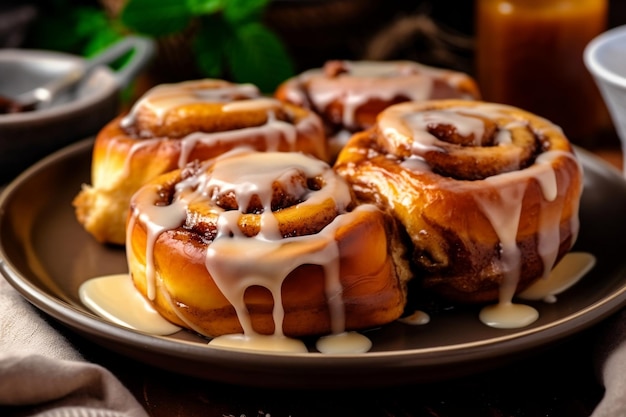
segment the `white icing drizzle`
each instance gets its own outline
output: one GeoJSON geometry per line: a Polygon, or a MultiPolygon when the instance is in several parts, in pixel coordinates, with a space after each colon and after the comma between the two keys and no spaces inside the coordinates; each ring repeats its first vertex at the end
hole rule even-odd
{"type": "Polygon", "coordinates": [[[398,322],[411,325],[424,325],[430,323],[430,315],[422,310],[417,310],[410,314],[399,319],[398,318],[398,322]]]}
{"type": "Polygon", "coordinates": [[[321,265],[325,273],[326,296],[331,318],[332,334],[344,334],[345,322],[342,289],[339,277],[339,250],[335,236],[338,229],[361,210],[374,210],[374,206],[360,206],[352,212],[346,212],[351,196],[348,186],[325,162],[297,153],[275,152],[260,152],[239,148],[207,162],[199,174],[187,178],[176,185],[176,191],[172,204],[156,207],[156,188],[150,193],[138,194],[132,218],[129,222],[129,231],[136,220],[145,225],[148,233],[146,252],[146,275],[149,299],[154,299],[157,285],[152,250],[159,235],[163,232],[181,226],[186,217],[189,205],[205,202],[218,217],[216,238],[206,247],[206,267],[217,286],[234,308],[243,330],[243,337],[222,338],[214,343],[258,345],[260,339],[252,326],[244,299],[246,289],[257,285],[268,289],[274,300],[275,337],[284,338],[282,323],[284,316],[281,297],[281,289],[283,282],[291,271],[304,264],[321,265]],[[283,238],[271,208],[272,184],[278,182],[299,198],[302,206],[315,205],[331,199],[340,214],[317,234],[283,238]],[[258,197],[263,207],[260,231],[255,237],[247,237],[239,230],[238,221],[245,212],[253,195],[258,197]],[[312,191],[304,187],[291,185],[290,179],[301,172],[308,178],[321,178],[323,186],[320,190],[312,191]],[[222,194],[230,191],[236,196],[238,209],[226,211],[211,203],[222,194]],[[241,253],[246,253],[246,260],[242,261],[241,253]]]}
{"type": "MultiPolygon", "coordinates": [[[[261,126],[247,127],[234,130],[219,132],[194,132],[178,140],[180,144],[180,154],[178,160],[178,168],[182,168],[191,161],[190,155],[199,143],[210,147],[224,142],[233,144],[254,137],[264,137],[266,151],[277,151],[282,138],[286,140],[288,147],[287,151],[292,152],[296,151],[298,130],[305,131],[312,131],[316,130],[315,121],[312,114],[301,120],[298,126],[276,119],[273,111],[269,109],[267,122],[261,126]]],[[[129,175],[130,169],[130,163],[134,154],[143,148],[156,145],[166,138],[151,138],[134,142],[129,150],[124,166],[124,175],[129,175]]],[[[323,154],[320,148],[318,153],[323,154]]]]}
{"type": "MultiPolygon", "coordinates": [[[[204,102],[227,103],[233,100],[233,97],[246,97],[252,99],[259,99],[261,94],[257,87],[251,84],[232,84],[216,80],[201,80],[199,81],[187,81],[179,83],[165,84],[160,84],[147,91],[135,104],[122,122],[122,126],[129,126],[133,124],[140,108],[144,107],[150,109],[161,122],[165,114],[174,108],[185,105],[204,102]]],[[[266,104],[259,100],[252,100],[256,104],[266,104]]]]}
{"type": "Polygon", "coordinates": [[[490,222],[500,241],[500,269],[503,273],[503,279],[500,285],[500,302],[510,302],[516,289],[521,268],[521,252],[517,245],[516,238],[521,212],[522,201],[527,184],[509,183],[510,186],[498,188],[499,199],[495,201],[474,195],[476,203],[481,207],[483,212],[490,222]]]}
{"type": "Polygon", "coordinates": [[[308,353],[306,345],[300,340],[276,335],[263,335],[255,333],[253,334],[229,334],[216,337],[211,340],[209,344],[214,347],[220,347],[224,348],[261,351],[291,353],[308,353]]]}
{"type": "MultiPolygon", "coordinates": [[[[162,318],[159,314],[135,288],[128,274],[116,274],[88,279],[79,288],[79,296],[84,305],[98,315],[116,324],[153,335],[168,335],[180,331],[179,327],[162,318]],[[120,303],[120,298],[126,302],[120,303]]],[[[570,252],[558,263],[548,276],[536,282],[516,296],[521,299],[553,303],[557,301],[556,297],[580,281],[596,265],[596,256],[586,252],[570,252]]],[[[217,337],[210,342],[212,346],[239,349],[249,349],[291,353],[304,353],[308,350],[302,341],[290,338],[276,336],[234,334],[217,337]]],[[[526,306],[515,304],[497,304],[481,311],[479,319],[491,326],[502,328],[513,328],[534,321],[535,313],[526,306]]],[[[364,336],[353,332],[343,332],[324,337],[316,343],[316,348],[323,353],[332,354],[365,352],[371,348],[371,341],[364,336]]],[[[398,322],[409,325],[427,325],[430,321],[430,317],[425,311],[417,310],[410,315],[400,318],[398,322]]],[[[187,322],[190,327],[194,328],[193,323],[187,322]]],[[[183,315],[178,316],[186,322],[183,315]]]]}
{"type": "MultiPolygon", "coordinates": [[[[521,273],[521,251],[517,244],[517,237],[524,195],[533,180],[538,183],[543,197],[539,204],[537,251],[543,262],[543,277],[548,276],[556,261],[560,246],[560,226],[565,198],[558,199],[559,195],[567,192],[566,186],[559,190],[554,167],[559,159],[569,158],[581,169],[573,154],[563,151],[547,151],[540,154],[530,167],[490,176],[480,181],[454,181],[454,185],[450,184],[449,190],[463,193],[470,192],[477,206],[489,221],[500,242],[499,269],[503,274],[498,305],[486,307],[481,314],[481,320],[495,327],[512,327],[528,325],[539,316],[531,306],[516,305],[512,302],[521,273]]],[[[412,103],[395,105],[385,111],[385,117],[379,117],[378,124],[384,138],[391,143],[406,143],[406,137],[412,140],[412,156],[401,162],[402,166],[414,172],[432,172],[425,159],[427,152],[442,151],[447,144],[428,131],[430,125],[452,125],[458,134],[470,138],[473,134],[473,142],[468,146],[480,146],[480,139],[485,134],[483,118],[495,120],[510,119],[508,113],[511,107],[488,103],[482,103],[472,106],[454,106],[439,110],[411,111],[412,103]]],[[[527,126],[522,120],[512,119],[498,126],[494,146],[515,146],[511,129],[527,126]]],[[[578,232],[578,211],[577,206],[572,216],[571,230],[574,242],[578,232]]]]}
{"type": "Polygon", "coordinates": [[[372,343],[368,338],[361,334],[354,332],[341,332],[321,337],[316,343],[316,347],[321,353],[332,354],[346,354],[365,353],[371,349],[372,343]]]}
{"type": "Polygon", "coordinates": [[[261,109],[267,110],[268,112],[280,106],[280,102],[276,99],[265,97],[259,98],[253,98],[246,100],[237,100],[228,102],[222,107],[222,111],[227,112],[236,112],[253,111],[261,109]]]}
{"type": "Polygon", "coordinates": [[[273,111],[269,111],[268,116],[268,120],[264,125],[244,128],[229,131],[215,132],[210,133],[206,132],[194,132],[180,139],[181,149],[178,164],[178,168],[184,167],[190,160],[190,155],[199,142],[206,146],[216,145],[221,142],[234,143],[250,137],[260,136],[264,137],[267,151],[277,151],[279,146],[281,137],[285,138],[289,146],[289,151],[296,151],[296,145],[297,134],[295,126],[289,123],[275,119],[273,111]]]}
{"type": "MultiPolygon", "coordinates": [[[[400,96],[406,97],[411,101],[423,101],[429,99],[433,96],[435,79],[441,81],[455,88],[459,86],[463,80],[467,79],[467,75],[451,71],[427,66],[409,61],[342,61],[348,72],[338,74],[334,77],[327,77],[322,68],[312,69],[304,72],[290,82],[301,86],[307,85],[309,98],[313,107],[322,113],[330,103],[338,99],[342,99],[344,104],[342,124],[347,127],[355,127],[355,113],[358,108],[373,98],[389,101],[400,96]]],[[[305,106],[309,101],[305,95],[302,88],[288,88],[287,93],[287,100],[305,106]]],[[[467,99],[473,99],[471,95],[459,92],[456,98],[467,99]]]]}
{"type": "Polygon", "coordinates": [[[522,200],[529,184],[526,179],[534,178],[539,184],[544,198],[540,202],[537,249],[543,263],[543,277],[548,276],[554,265],[560,248],[560,222],[563,206],[547,208],[548,204],[554,205],[559,192],[553,165],[555,159],[563,157],[574,158],[570,153],[559,151],[549,151],[541,154],[532,166],[524,170],[514,171],[486,178],[483,183],[491,184],[499,196],[498,202],[492,202],[487,198],[481,198],[478,193],[474,194],[475,200],[489,220],[501,243],[501,268],[503,272],[503,279],[500,289],[499,302],[497,306],[488,306],[481,312],[480,319],[490,326],[508,328],[527,325],[538,319],[538,313],[533,313],[530,306],[515,306],[512,301],[519,279],[521,268],[521,252],[517,245],[516,240],[521,213],[522,200]]]}
{"type": "MultiPolygon", "coordinates": [[[[397,105],[387,109],[385,113],[386,117],[380,117],[377,122],[384,137],[397,141],[404,141],[403,138],[411,138],[412,151],[413,155],[423,155],[427,151],[435,151],[442,150],[442,146],[447,144],[428,131],[429,125],[452,125],[461,136],[468,137],[473,137],[473,146],[481,146],[481,139],[485,133],[484,123],[480,118],[489,117],[496,119],[505,115],[506,107],[498,106],[488,103],[483,103],[473,107],[462,107],[454,106],[443,109],[426,110],[418,112],[407,111],[407,106],[397,105]]],[[[517,120],[513,120],[500,127],[496,134],[494,145],[503,146],[514,146],[511,130],[525,126],[524,122],[517,120]]]]}
{"type": "Polygon", "coordinates": [[[153,260],[154,256],[153,252],[156,240],[164,231],[173,229],[182,225],[186,218],[185,206],[183,202],[175,201],[169,206],[158,206],[154,204],[156,201],[156,192],[152,202],[143,201],[141,205],[150,204],[150,211],[139,212],[140,208],[136,208],[131,224],[139,221],[146,225],[148,243],[146,249],[146,260],[147,292],[147,296],[150,300],[154,300],[156,296],[156,274],[153,260]]]}
{"type": "Polygon", "coordinates": [[[431,168],[428,164],[423,157],[416,156],[412,156],[405,159],[399,164],[404,168],[410,171],[423,172],[431,172],[431,168]]]}
{"type": "Polygon", "coordinates": [[[548,303],[552,303],[556,302],[556,295],[560,294],[574,285],[594,267],[596,263],[596,257],[592,254],[585,252],[570,252],[564,256],[548,275],[534,283],[518,295],[519,298],[527,300],[542,300],[548,303]]]}
{"type": "MultiPolygon", "coordinates": [[[[120,172],[120,178],[126,178],[130,175],[131,167],[131,163],[135,154],[142,149],[152,146],[157,146],[160,141],[164,140],[164,138],[156,137],[158,138],[147,139],[143,139],[139,141],[134,141],[130,148],[124,161],[123,169],[120,172]]],[[[114,142],[116,141],[111,141],[107,149],[107,152],[110,152],[113,147],[114,149],[114,142]]]]}
{"type": "Polygon", "coordinates": [[[79,286],[79,296],[84,305],[100,316],[116,324],[153,335],[168,335],[178,332],[180,328],[163,318],[135,288],[128,274],[116,274],[89,279],[79,286]],[[124,300],[123,304],[120,300],[124,300]]]}
{"type": "Polygon", "coordinates": [[[427,132],[428,125],[435,125],[446,124],[455,126],[460,134],[464,136],[473,136],[473,145],[478,147],[481,143],[481,139],[484,134],[484,125],[483,121],[474,117],[469,117],[454,111],[438,110],[408,114],[404,119],[407,124],[413,128],[414,140],[413,144],[417,151],[422,147],[430,148],[438,141],[435,136],[427,132]]]}
{"type": "MultiPolygon", "coordinates": [[[[180,147],[177,168],[183,168],[190,160],[193,152],[199,144],[205,147],[211,147],[226,143],[231,146],[255,138],[262,138],[263,150],[278,151],[282,139],[287,145],[286,151],[293,152],[298,150],[298,134],[315,135],[322,130],[319,120],[315,114],[309,113],[293,124],[276,118],[275,112],[282,104],[276,99],[261,96],[257,88],[250,84],[233,84],[217,80],[200,80],[171,84],[163,84],[153,87],[138,100],[121,123],[123,127],[129,127],[134,124],[138,113],[144,108],[148,109],[158,116],[156,123],[162,123],[164,116],[177,107],[190,104],[217,103],[222,104],[222,112],[266,111],[268,120],[262,125],[215,132],[195,132],[176,140],[175,146],[180,147]]],[[[154,137],[134,141],[128,151],[120,177],[125,178],[130,175],[131,163],[134,154],[147,147],[156,147],[168,137],[154,137]]],[[[314,151],[319,155],[325,155],[325,144],[321,140],[314,151]]],[[[112,139],[106,152],[111,152],[117,141],[112,139]]]]}
{"type": "Polygon", "coordinates": [[[488,326],[503,329],[511,329],[523,327],[530,325],[538,319],[539,315],[538,311],[532,307],[524,304],[520,304],[509,302],[501,302],[496,304],[487,306],[482,309],[479,314],[479,319],[488,326]]]}
{"type": "MultiPolygon", "coordinates": [[[[115,274],[88,279],[79,288],[79,296],[84,305],[96,314],[113,323],[152,335],[170,335],[181,329],[163,318],[134,287],[128,274],[115,274]],[[120,298],[126,302],[120,303],[120,298]]],[[[557,296],[579,282],[596,264],[596,256],[586,252],[570,252],[559,262],[547,277],[538,281],[516,296],[522,299],[553,303],[557,301],[557,296]]],[[[306,353],[308,349],[301,340],[273,335],[261,335],[256,333],[249,335],[241,334],[225,335],[212,339],[210,343],[214,347],[290,353],[306,353]]],[[[497,304],[480,311],[479,318],[488,325],[499,328],[513,328],[532,323],[536,318],[534,310],[518,304],[497,304]]],[[[366,337],[356,332],[342,332],[326,336],[317,341],[316,348],[321,352],[327,354],[352,354],[366,352],[371,348],[371,341],[366,337]]],[[[397,321],[407,325],[427,325],[430,321],[430,317],[425,311],[417,310],[410,314],[397,321]]],[[[183,315],[178,315],[182,320],[186,320],[183,315]]],[[[193,329],[193,323],[187,323],[193,329]]]]}

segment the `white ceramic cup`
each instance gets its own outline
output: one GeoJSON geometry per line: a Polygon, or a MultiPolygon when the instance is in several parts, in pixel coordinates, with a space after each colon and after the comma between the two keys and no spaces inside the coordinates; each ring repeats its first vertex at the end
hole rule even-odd
{"type": "Polygon", "coordinates": [[[626,177],[626,24],[609,30],[599,35],[588,44],[584,51],[584,63],[594,78],[606,103],[622,145],[622,153],[624,157],[623,173],[626,177]]]}

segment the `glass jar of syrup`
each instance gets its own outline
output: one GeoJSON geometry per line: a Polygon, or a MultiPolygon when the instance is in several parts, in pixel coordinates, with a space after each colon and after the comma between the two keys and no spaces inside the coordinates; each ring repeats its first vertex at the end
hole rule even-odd
{"type": "Polygon", "coordinates": [[[608,0],[476,0],[476,75],[484,100],[513,105],[546,118],[561,127],[569,139],[581,145],[589,145],[600,130],[611,124],[608,112],[599,92],[583,62],[583,51],[588,42],[606,29],[608,0]]]}

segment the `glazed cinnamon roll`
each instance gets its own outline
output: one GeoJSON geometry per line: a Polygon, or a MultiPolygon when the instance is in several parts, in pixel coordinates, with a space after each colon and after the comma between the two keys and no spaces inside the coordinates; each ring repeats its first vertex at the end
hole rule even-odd
{"type": "Polygon", "coordinates": [[[356,205],[350,187],[324,162],[301,153],[261,152],[241,148],[202,163],[197,162],[163,175],[141,188],[132,198],[128,224],[127,253],[131,275],[135,285],[165,318],[181,326],[210,337],[233,333],[298,336],[334,333],[377,326],[393,321],[402,314],[405,303],[405,284],[409,277],[402,246],[396,243],[392,223],[384,213],[372,205],[356,205]]]}
{"type": "Polygon", "coordinates": [[[322,125],[318,116],[308,110],[270,98],[263,97],[255,86],[248,84],[236,84],[225,81],[208,79],[159,85],[150,90],[134,105],[129,114],[116,118],[101,130],[97,136],[93,151],[91,185],[85,185],[74,201],[78,220],[98,241],[117,244],[124,244],[126,215],[130,197],[139,187],[158,175],[183,166],[189,161],[209,159],[239,146],[250,146],[263,151],[299,151],[324,160],[328,159],[327,147],[322,125]]]}
{"type": "Polygon", "coordinates": [[[352,133],[371,127],[375,122],[377,114],[390,105],[406,101],[422,101],[432,99],[480,99],[480,94],[476,82],[469,75],[456,71],[431,67],[410,61],[345,61],[333,60],[326,63],[323,68],[311,69],[282,83],[275,92],[275,96],[284,101],[311,109],[321,116],[325,124],[331,147],[331,154],[336,155],[352,133]]]}
{"type": "Polygon", "coordinates": [[[579,228],[578,211],[583,182],[581,168],[571,145],[559,127],[538,116],[514,107],[477,101],[440,100],[420,103],[411,102],[391,106],[380,114],[376,125],[368,131],[354,135],[339,156],[335,168],[352,185],[360,201],[374,203],[390,212],[402,226],[411,241],[412,264],[422,286],[454,302],[510,301],[514,294],[548,273],[575,242],[579,228]]]}

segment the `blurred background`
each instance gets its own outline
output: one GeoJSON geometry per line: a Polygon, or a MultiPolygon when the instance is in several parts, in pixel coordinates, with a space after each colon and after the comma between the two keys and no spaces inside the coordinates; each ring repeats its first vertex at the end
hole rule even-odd
{"type": "MultiPolygon", "coordinates": [[[[48,49],[89,57],[127,34],[142,34],[158,41],[157,56],[146,71],[125,94],[128,103],[152,85],[205,77],[222,78],[238,82],[252,82],[269,93],[284,79],[307,69],[322,66],[327,59],[413,60],[429,65],[462,71],[478,77],[477,37],[484,22],[478,18],[477,8],[504,2],[497,0],[198,0],[184,2],[176,0],[57,0],[21,1],[4,0],[0,9],[0,47],[48,49]]],[[[578,121],[577,109],[562,109],[574,122],[563,120],[566,116],[550,113],[553,108],[572,101],[591,101],[581,95],[582,91],[571,91],[573,97],[556,97],[558,105],[548,101],[546,94],[532,100],[546,102],[542,108],[533,103],[517,102],[509,90],[509,96],[484,98],[521,106],[550,118],[563,125],[574,141],[589,147],[604,145],[616,137],[604,108],[591,122],[591,126],[567,125],[578,121]]],[[[603,4],[607,10],[602,11],[602,30],[626,24],[626,2],[622,0],[577,0],[569,3],[603,4]]],[[[546,63],[555,61],[554,51],[528,44],[526,48],[539,51],[546,63]]],[[[493,52],[485,49],[497,47],[483,42],[480,47],[496,59],[506,45],[493,52]]],[[[549,64],[534,65],[536,72],[554,71],[549,64]]],[[[575,51],[578,67],[582,68],[581,45],[575,51]]],[[[561,67],[574,67],[560,62],[561,67]]],[[[564,4],[569,0],[553,0],[564,4]]]]}

